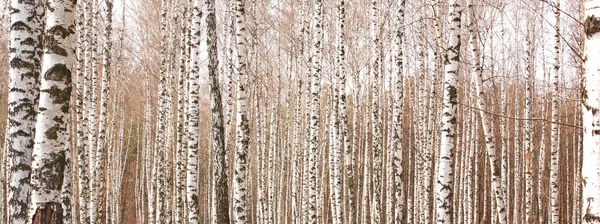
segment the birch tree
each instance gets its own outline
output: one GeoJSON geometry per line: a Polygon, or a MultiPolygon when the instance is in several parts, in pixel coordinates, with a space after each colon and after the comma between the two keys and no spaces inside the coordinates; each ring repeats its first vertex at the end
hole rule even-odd
{"type": "Polygon", "coordinates": [[[392,168],[394,183],[391,189],[394,195],[393,199],[394,203],[393,207],[394,213],[394,222],[399,223],[404,222],[404,185],[402,180],[403,170],[402,163],[403,155],[402,139],[403,135],[402,128],[402,122],[404,98],[403,92],[404,70],[404,51],[403,47],[404,39],[404,28],[405,0],[399,0],[397,3],[395,31],[393,46],[393,71],[392,75],[395,76],[396,80],[394,92],[393,111],[392,117],[393,121],[393,132],[392,137],[393,151],[391,152],[393,156],[393,161],[392,168]]]}
{"type": "Polygon", "coordinates": [[[89,65],[88,61],[89,51],[88,47],[89,37],[89,27],[87,27],[89,15],[89,2],[79,2],[78,17],[77,23],[79,30],[79,38],[78,43],[80,50],[78,57],[78,63],[77,68],[79,73],[78,76],[78,87],[77,96],[78,100],[77,135],[76,149],[77,149],[78,176],[79,212],[79,222],[83,224],[89,223],[90,221],[88,205],[89,195],[89,174],[90,170],[88,166],[89,162],[88,151],[87,152],[88,138],[88,109],[87,105],[89,100],[89,82],[90,80],[88,75],[89,65]]]}
{"type": "Polygon", "coordinates": [[[104,167],[106,156],[106,125],[108,105],[109,101],[110,81],[111,76],[110,72],[111,64],[112,42],[111,36],[112,30],[112,13],[113,5],[112,0],[105,0],[105,5],[103,13],[104,15],[105,23],[102,59],[102,72],[100,104],[100,113],[98,121],[98,136],[97,145],[95,148],[95,160],[92,165],[93,168],[91,173],[95,183],[93,196],[95,196],[91,199],[97,203],[97,221],[91,221],[96,223],[100,223],[104,209],[106,197],[106,192],[105,165],[104,167]]]}
{"type": "Polygon", "coordinates": [[[188,125],[189,131],[186,174],[186,189],[188,220],[189,224],[197,224],[199,221],[198,215],[199,211],[198,202],[199,204],[197,171],[198,167],[198,144],[199,100],[199,89],[200,51],[200,39],[202,11],[201,10],[201,0],[194,0],[193,4],[191,34],[190,69],[188,81],[189,85],[189,101],[188,105],[189,121],[188,125]]]}
{"type": "Polygon", "coordinates": [[[317,223],[317,206],[318,188],[317,175],[318,169],[317,164],[319,140],[320,106],[319,102],[320,94],[321,71],[322,67],[321,63],[322,57],[322,40],[323,24],[322,20],[323,16],[323,4],[322,0],[317,0],[314,2],[313,23],[313,34],[311,66],[310,97],[310,116],[309,125],[310,129],[309,136],[308,159],[306,168],[308,169],[308,213],[305,222],[312,224],[317,223]]]}
{"type": "Polygon", "coordinates": [[[550,168],[550,223],[554,224],[559,223],[559,188],[558,184],[559,160],[559,148],[558,123],[559,110],[558,112],[559,90],[560,52],[560,12],[559,1],[555,1],[553,9],[555,20],[554,28],[556,31],[554,38],[555,43],[554,50],[554,67],[551,80],[552,86],[551,118],[551,131],[550,138],[551,144],[550,155],[551,153],[550,168]]]}
{"type": "Polygon", "coordinates": [[[48,223],[55,222],[70,223],[69,210],[70,203],[68,197],[62,197],[62,193],[69,184],[70,161],[69,136],[68,127],[69,107],[71,91],[71,64],[73,60],[73,45],[75,1],[68,0],[51,0],[46,3],[46,24],[44,30],[44,52],[42,58],[39,109],[36,126],[35,142],[32,155],[31,192],[31,202],[27,218],[35,223],[48,223]]]}
{"type": "Polygon", "coordinates": [[[492,174],[491,180],[491,184],[495,199],[497,216],[498,216],[499,223],[507,223],[506,208],[504,204],[505,199],[504,192],[501,185],[501,173],[500,162],[496,157],[495,139],[486,105],[484,88],[483,83],[483,74],[481,66],[478,35],[475,23],[474,11],[472,3],[469,0],[468,7],[468,18],[469,24],[468,26],[470,34],[469,44],[471,48],[473,64],[473,68],[471,70],[471,75],[474,80],[477,93],[477,104],[482,123],[482,127],[485,138],[486,153],[492,174]]]}
{"type": "Polygon", "coordinates": [[[30,187],[31,156],[34,143],[37,105],[39,94],[40,57],[41,39],[43,14],[39,15],[39,3],[33,0],[29,1],[10,0],[11,13],[10,18],[11,22],[10,31],[10,66],[9,70],[8,117],[6,145],[9,155],[2,155],[8,158],[9,177],[8,182],[8,220],[12,223],[20,224],[26,222],[30,187]]]}
{"type": "Polygon", "coordinates": [[[582,120],[584,128],[583,139],[583,158],[581,171],[583,184],[581,200],[582,200],[581,223],[600,223],[600,151],[597,150],[600,145],[600,125],[600,115],[597,110],[600,110],[600,91],[596,88],[600,87],[600,64],[591,62],[600,58],[600,0],[588,0],[585,5],[585,16],[584,29],[586,34],[585,41],[585,51],[586,59],[584,64],[585,74],[582,79],[582,120]]]}
{"type": "Polygon", "coordinates": [[[247,63],[246,18],[246,12],[243,0],[235,0],[235,9],[236,13],[235,18],[236,23],[235,30],[237,53],[235,70],[238,78],[236,104],[237,109],[236,116],[236,142],[234,160],[233,191],[233,223],[240,224],[249,222],[248,211],[248,184],[247,180],[248,172],[249,125],[246,105],[248,76],[247,71],[247,63]]]}
{"type": "Polygon", "coordinates": [[[458,64],[460,49],[460,35],[462,7],[456,0],[449,0],[449,5],[448,22],[449,30],[445,61],[445,68],[442,115],[442,130],[440,151],[438,155],[438,169],[435,188],[436,206],[436,223],[453,223],[452,216],[454,211],[452,203],[453,199],[453,168],[455,145],[456,129],[455,131],[456,119],[457,88],[458,64]]]}
{"type": "Polygon", "coordinates": [[[212,143],[214,160],[213,163],[213,213],[213,223],[229,223],[228,185],[227,180],[225,142],[225,132],[221,94],[218,71],[217,35],[216,30],[215,0],[205,0],[206,14],[207,42],[209,58],[208,67],[210,85],[212,120],[212,143]]]}
{"type": "Polygon", "coordinates": [[[380,67],[381,59],[379,41],[379,18],[378,14],[379,8],[377,0],[373,0],[371,3],[370,14],[370,39],[371,43],[370,68],[370,77],[373,81],[372,92],[371,113],[371,123],[373,141],[372,145],[373,161],[372,175],[373,179],[373,183],[371,211],[371,223],[380,223],[381,207],[381,194],[380,194],[383,181],[381,173],[382,169],[382,137],[379,98],[379,91],[380,67]]]}
{"type": "Polygon", "coordinates": [[[343,223],[343,202],[342,181],[343,157],[346,163],[351,163],[352,154],[346,144],[347,136],[347,128],[346,124],[347,120],[346,111],[345,84],[346,84],[345,63],[344,29],[345,17],[345,0],[340,0],[337,4],[337,34],[336,38],[337,62],[333,86],[334,90],[334,95],[332,117],[333,130],[331,131],[335,137],[329,141],[333,141],[333,146],[330,152],[332,170],[330,182],[330,190],[332,217],[332,223],[343,223]],[[342,151],[347,154],[343,156],[342,151]]]}

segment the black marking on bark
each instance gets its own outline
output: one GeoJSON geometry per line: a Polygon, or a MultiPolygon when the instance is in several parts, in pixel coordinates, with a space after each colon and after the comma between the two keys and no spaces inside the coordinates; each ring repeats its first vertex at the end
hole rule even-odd
{"type": "Polygon", "coordinates": [[[68,29],[61,25],[57,25],[50,28],[44,36],[44,43],[49,53],[52,53],[57,54],[63,56],[68,56],[68,52],[64,47],[63,49],[63,44],[59,43],[56,37],[59,37],[59,39],[65,39],[65,38],[73,33],[73,29],[68,29]]]}
{"type": "Polygon", "coordinates": [[[587,17],[586,18],[584,22],[584,28],[586,35],[588,38],[600,31],[600,18],[597,18],[593,15],[587,17]]]}
{"type": "MultiPolygon", "coordinates": [[[[14,57],[10,62],[10,64],[11,68],[22,69],[34,70],[34,68],[35,68],[33,63],[26,61],[18,57],[14,57]]],[[[27,74],[26,72],[25,74],[27,74]]]]}

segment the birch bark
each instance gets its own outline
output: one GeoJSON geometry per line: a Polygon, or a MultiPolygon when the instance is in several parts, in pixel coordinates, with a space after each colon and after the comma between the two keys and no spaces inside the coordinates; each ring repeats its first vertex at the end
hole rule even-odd
{"type": "Polygon", "coordinates": [[[469,44],[471,48],[473,62],[473,67],[471,71],[472,78],[474,79],[477,92],[477,104],[480,110],[480,114],[482,123],[482,128],[484,133],[486,146],[486,152],[492,175],[491,179],[496,203],[496,207],[499,223],[503,224],[507,223],[507,219],[506,210],[504,202],[505,201],[504,192],[501,186],[501,173],[500,162],[496,157],[496,150],[494,136],[490,120],[486,111],[485,94],[483,88],[483,75],[480,60],[478,35],[474,21],[475,21],[473,6],[469,1],[468,11],[469,27],[470,35],[469,44]]]}
{"type": "Polygon", "coordinates": [[[190,70],[188,79],[189,87],[189,100],[188,107],[189,119],[188,130],[189,134],[188,143],[186,174],[186,191],[188,223],[193,224],[199,223],[199,202],[197,173],[198,167],[198,151],[199,137],[198,133],[199,119],[199,101],[200,55],[200,39],[202,11],[201,10],[201,0],[194,0],[192,15],[191,13],[192,19],[190,47],[190,70]]]}
{"type": "Polygon", "coordinates": [[[26,1],[12,0],[10,4],[11,9],[10,19],[11,23],[10,30],[9,58],[10,64],[8,75],[9,79],[8,106],[8,120],[5,143],[9,154],[2,157],[8,159],[8,185],[7,189],[8,209],[7,219],[12,223],[18,224],[26,222],[30,189],[32,151],[34,144],[37,102],[39,95],[39,82],[41,58],[39,54],[41,46],[42,23],[43,14],[39,14],[38,2],[33,0],[26,1]]]}
{"type": "Polygon", "coordinates": [[[436,212],[436,223],[453,223],[452,216],[454,211],[452,201],[453,203],[453,167],[455,148],[455,139],[456,135],[455,131],[456,119],[457,88],[458,64],[460,49],[460,40],[461,18],[462,8],[456,0],[449,0],[449,10],[448,17],[449,33],[445,63],[445,69],[442,116],[441,118],[442,124],[442,130],[440,151],[438,155],[438,169],[435,188],[436,212]]]}
{"type": "Polygon", "coordinates": [[[238,72],[237,95],[236,136],[236,147],[234,159],[233,194],[233,223],[239,224],[246,223],[250,221],[247,213],[248,209],[248,185],[247,181],[248,169],[249,126],[246,104],[246,91],[248,79],[247,66],[246,26],[245,9],[243,0],[236,0],[236,25],[235,30],[237,51],[236,70],[238,72]]]}
{"type": "Polygon", "coordinates": [[[551,156],[550,163],[550,223],[555,224],[559,223],[559,185],[558,181],[559,163],[559,142],[558,119],[559,113],[558,109],[559,93],[560,50],[560,9],[559,7],[560,1],[555,1],[555,6],[552,8],[555,16],[555,28],[556,32],[554,35],[555,44],[554,49],[554,63],[552,76],[551,80],[552,84],[551,121],[551,132],[550,136],[551,146],[550,152],[551,156]]]}
{"type": "Polygon", "coordinates": [[[225,130],[220,86],[219,82],[218,67],[217,36],[216,29],[215,0],[205,0],[207,37],[208,57],[209,55],[208,70],[210,88],[212,115],[212,130],[213,164],[213,223],[229,223],[228,185],[227,180],[225,140],[225,130]]]}
{"type": "Polygon", "coordinates": [[[313,55],[311,60],[312,64],[311,71],[311,77],[310,106],[311,110],[310,115],[310,124],[308,162],[308,184],[309,188],[308,197],[308,216],[306,222],[312,224],[317,223],[317,205],[318,187],[319,185],[317,181],[318,174],[317,159],[319,143],[319,136],[320,106],[319,102],[320,94],[321,71],[322,67],[321,63],[322,57],[322,38],[323,26],[322,22],[323,4],[322,0],[314,0],[313,36],[312,51],[313,55]]]}
{"type": "Polygon", "coordinates": [[[70,157],[68,123],[70,98],[71,94],[71,65],[73,61],[73,45],[74,23],[75,1],[71,0],[49,0],[46,5],[46,25],[44,31],[44,52],[42,58],[39,109],[36,126],[35,142],[32,155],[31,192],[31,202],[27,218],[35,223],[50,223],[50,220],[60,220],[64,223],[70,223],[69,210],[69,198],[61,195],[69,185],[70,157]]]}

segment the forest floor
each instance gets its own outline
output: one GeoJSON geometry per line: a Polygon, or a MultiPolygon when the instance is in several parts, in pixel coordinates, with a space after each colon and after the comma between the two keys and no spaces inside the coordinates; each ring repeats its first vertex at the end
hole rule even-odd
{"type": "Polygon", "coordinates": [[[123,175],[123,180],[122,185],[123,193],[121,197],[122,220],[122,224],[135,224],[137,219],[136,215],[135,200],[135,177],[136,163],[135,159],[136,157],[135,153],[132,149],[130,155],[127,155],[126,167],[125,172],[123,175]]]}

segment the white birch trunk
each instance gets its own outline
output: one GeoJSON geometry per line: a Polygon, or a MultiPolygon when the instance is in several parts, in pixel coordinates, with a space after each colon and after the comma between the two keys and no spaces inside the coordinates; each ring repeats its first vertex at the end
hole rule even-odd
{"type": "Polygon", "coordinates": [[[370,68],[370,77],[373,81],[372,90],[371,109],[372,141],[372,167],[372,182],[368,182],[373,184],[370,214],[371,212],[371,223],[381,223],[381,189],[383,181],[382,180],[382,137],[379,98],[380,63],[381,63],[379,43],[379,17],[378,12],[379,8],[377,0],[371,1],[370,16],[370,39],[371,43],[370,68]]]}
{"type": "Polygon", "coordinates": [[[311,60],[312,65],[311,70],[311,77],[310,106],[311,110],[310,115],[310,124],[308,162],[308,184],[309,188],[308,197],[308,216],[305,222],[312,224],[317,223],[317,214],[318,179],[318,173],[317,160],[319,141],[320,104],[319,103],[320,93],[321,71],[322,67],[321,63],[322,57],[322,39],[323,25],[322,20],[323,4],[322,0],[316,0],[314,3],[313,34],[312,53],[313,58],[311,60]]]}
{"type": "Polygon", "coordinates": [[[39,15],[38,2],[33,0],[27,1],[11,0],[10,5],[11,9],[10,20],[10,52],[9,56],[10,64],[8,75],[9,79],[8,106],[8,116],[5,142],[7,153],[3,157],[8,163],[6,170],[8,174],[7,186],[6,199],[8,200],[7,213],[8,222],[17,224],[26,223],[30,189],[32,151],[34,144],[37,104],[39,95],[40,57],[41,39],[43,19],[43,14],[39,15]]]}
{"type": "Polygon", "coordinates": [[[74,23],[75,1],[51,0],[46,3],[46,23],[44,31],[45,39],[44,52],[42,58],[39,110],[36,125],[35,141],[32,158],[31,193],[31,202],[27,218],[35,223],[50,223],[50,220],[60,220],[64,223],[71,223],[68,215],[70,207],[66,206],[69,198],[65,198],[60,194],[69,187],[70,157],[68,123],[70,98],[71,94],[71,65],[73,61],[74,23]]]}
{"type": "Polygon", "coordinates": [[[236,25],[235,30],[237,51],[236,70],[238,73],[237,98],[236,133],[236,147],[234,159],[233,192],[233,223],[237,224],[246,223],[250,221],[247,213],[248,209],[248,184],[247,180],[248,172],[248,160],[249,134],[249,123],[246,105],[247,96],[246,91],[248,79],[247,68],[248,64],[246,59],[247,51],[246,23],[244,1],[240,0],[235,0],[236,10],[236,25]]]}
{"type": "Polygon", "coordinates": [[[97,20],[98,6],[97,0],[92,0],[89,8],[90,16],[89,37],[88,42],[90,58],[89,64],[90,78],[90,94],[89,109],[88,144],[88,148],[90,173],[90,199],[89,203],[90,223],[94,224],[99,222],[99,218],[98,209],[100,201],[96,201],[97,195],[99,192],[94,172],[97,158],[96,156],[97,138],[97,121],[96,117],[97,111],[97,100],[98,102],[97,89],[98,84],[97,77],[97,59],[98,41],[97,34],[98,24],[97,20]]]}
{"type": "Polygon", "coordinates": [[[449,0],[449,7],[448,19],[449,31],[449,37],[445,62],[445,70],[443,100],[443,105],[441,121],[442,121],[442,130],[440,150],[438,156],[438,169],[435,188],[436,212],[436,223],[453,223],[452,216],[454,212],[453,205],[453,169],[454,155],[455,151],[456,123],[457,84],[459,52],[460,52],[460,40],[461,18],[462,8],[456,0],[449,0]]]}
{"type": "MultiPolygon", "coordinates": [[[[529,31],[529,27],[525,39],[526,48],[525,57],[526,55],[525,82],[526,89],[525,92],[525,113],[524,118],[528,120],[525,121],[524,151],[525,179],[525,223],[533,223],[532,217],[533,209],[532,201],[533,199],[533,177],[532,173],[533,157],[532,149],[533,141],[532,131],[533,125],[533,121],[529,119],[532,117],[532,108],[533,88],[532,83],[534,79],[534,51],[533,40],[531,39],[532,31],[529,31]]],[[[532,25],[528,23],[528,27],[532,25]]]]}
{"type": "Polygon", "coordinates": [[[473,6],[469,3],[469,8],[468,13],[470,37],[469,44],[471,47],[473,66],[471,73],[472,77],[475,81],[475,85],[477,90],[477,100],[481,118],[483,131],[485,136],[486,149],[488,160],[492,174],[491,180],[497,207],[496,207],[499,223],[503,224],[507,223],[506,207],[504,203],[505,199],[504,192],[501,186],[501,173],[500,162],[496,157],[495,139],[490,120],[487,113],[484,89],[482,78],[483,75],[480,60],[478,34],[474,22],[475,16],[474,18],[473,6]]]}
{"type": "Polygon", "coordinates": [[[559,189],[558,185],[559,159],[559,143],[558,123],[559,110],[558,112],[559,88],[560,48],[560,18],[559,1],[554,1],[555,6],[552,8],[555,15],[555,28],[556,32],[554,35],[555,42],[554,51],[554,62],[553,71],[551,79],[552,87],[552,101],[551,106],[552,110],[551,115],[551,131],[550,138],[551,144],[550,175],[550,223],[555,224],[559,224],[559,189]]]}
{"type": "Polygon", "coordinates": [[[186,98],[185,100],[186,92],[186,61],[189,57],[187,49],[188,32],[187,28],[188,22],[188,7],[185,5],[186,1],[178,1],[180,13],[182,14],[180,18],[180,23],[181,30],[179,40],[179,53],[180,51],[179,68],[177,82],[177,92],[178,108],[177,112],[178,116],[177,121],[177,142],[175,156],[175,181],[174,185],[175,191],[175,203],[174,222],[179,223],[184,222],[185,218],[185,185],[185,161],[187,150],[187,138],[185,128],[187,130],[185,109],[187,105],[186,98]]]}
{"type": "Polygon", "coordinates": [[[199,102],[200,54],[200,39],[202,11],[201,10],[201,0],[194,0],[192,12],[191,40],[190,63],[190,70],[188,79],[189,85],[189,101],[188,106],[189,120],[188,133],[189,131],[186,173],[186,187],[187,209],[188,223],[193,224],[199,223],[199,203],[197,171],[198,169],[198,152],[199,138],[198,134],[199,118],[199,102]]]}

